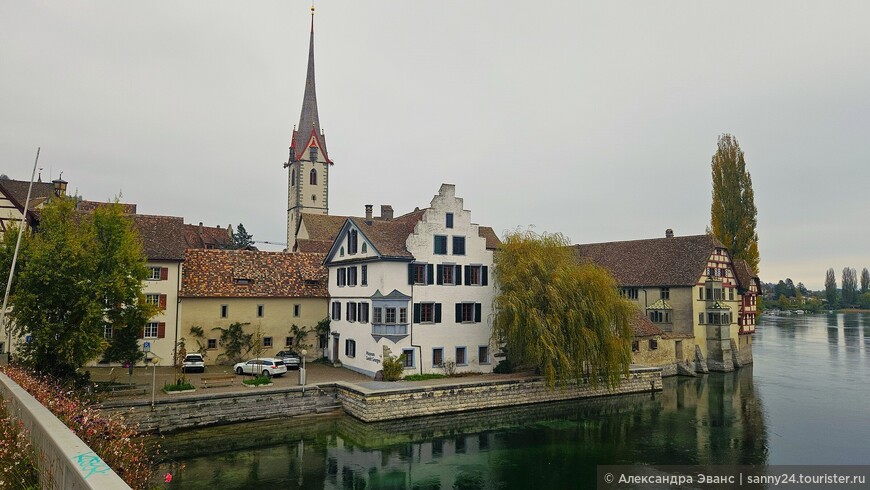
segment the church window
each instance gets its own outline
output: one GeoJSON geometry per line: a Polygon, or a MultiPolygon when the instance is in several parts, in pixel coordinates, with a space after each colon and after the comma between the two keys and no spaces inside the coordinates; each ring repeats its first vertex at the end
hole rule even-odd
{"type": "Polygon", "coordinates": [[[367,253],[367,245],[364,241],[361,247],[362,254],[363,253],[367,253]]]}
{"type": "Polygon", "coordinates": [[[291,186],[294,186],[296,182],[296,173],[294,168],[291,172],[291,186]]]}
{"type": "Polygon", "coordinates": [[[310,184],[313,185],[317,185],[317,173],[316,169],[312,169],[310,173],[310,184]]]}

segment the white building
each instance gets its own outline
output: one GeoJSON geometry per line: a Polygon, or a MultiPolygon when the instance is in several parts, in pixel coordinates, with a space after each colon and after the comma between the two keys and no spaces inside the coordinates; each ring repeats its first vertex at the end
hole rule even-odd
{"type": "Polygon", "coordinates": [[[381,363],[387,350],[394,356],[405,355],[406,374],[443,372],[443,363],[455,363],[457,372],[491,372],[493,365],[491,338],[491,318],[494,289],[490,274],[493,262],[493,251],[500,242],[492,229],[472,223],[471,212],[463,208],[463,199],[455,197],[455,185],[443,184],[428,208],[394,218],[390,216],[373,218],[370,204],[366,206],[366,218],[348,217],[332,245],[325,262],[329,270],[330,314],[331,321],[330,359],[356,371],[371,375],[382,369],[381,363]]]}

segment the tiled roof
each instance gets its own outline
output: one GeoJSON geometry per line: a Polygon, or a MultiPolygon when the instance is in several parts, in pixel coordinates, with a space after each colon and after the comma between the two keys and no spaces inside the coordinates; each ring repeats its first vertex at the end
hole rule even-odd
{"type": "Polygon", "coordinates": [[[673,310],[670,304],[663,299],[659,299],[651,305],[647,306],[647,309],[660,310],[673,310]]]}
{"type": "Polygon", "coordinates": [[[307,231],[309,240],[329,241],[331,245],[348,217],[348,216],[314,214],[308,213],[302,213],[300,220],[304,224],[307,231]]]}
{"type": "MultiPolygon", "coordinates": [[[[6,196],[10,198],[17,207],[22,211],[25,204],[30,181],[23,181],[7,179],[0,179],[0,188],[6,196]]],[[[29,209],[33,209],[53,195],[54,191],[54,186],[52,183],[34,182],[31,192],[31,201],[29,205],[29,209]]]]}
{"type": "Polygon", "coordinates": [[[631,319],[630,323],[632,330],[633,337],[648,337],[658,335],[664,335],[664,332],[660,328],[656,326],[639,310],[637,310],[635,315],[631,319]]]}
{"type": "Polygon", "coordinates": [[[296,244],[296,252],[309,253],[328,253],[332,246],[333,242],[325,240],[317,240],[297,239],[296,244]]]}
{"type": "Polygon", "coordinates": [[[391,220],[374,220],[367,222],[362,218],[349,218],[369,240],[382,257],[414,258],[412,254],[408,251],[406,245],[408,237],[414,230],[416,225],[422,217],[426,210],[418,210],[391,220]]]}
{"type": "Polygon", "coordinates": [[[748,290],[753,279],[758,279],[758,275],[753,272],[745,260],[740,259],[733,262],[734,271],[740,288],[744,290],[748,290]]]}
{"type": "Polygon", "coordinates": [[[152,261],[161,260],[180,261],[184,259],[184,253],[187,246],[184,236],[184,223],[181,217],[146,215],[130,215],[142,241],[144,251],[147,258],[152,261]]]}
{"type": "Polygon", "coordinates": [[[479,226],[479,236],[486,239],[486,248],[490,250],[494,250],[501,244],[500,240],[494,231],[492,227],[479,226]]]}
{"type": "Polygon", "coordinates": [[[199,225],[185,224],[184,229],[185,238],[188,248],[200,248],[204,249],[209,248],[228,249],[233,247],[233,241],[228,228],[203,226],[201,223],[199,225]]]}
{"type": "MultiPolygon", "coordinates": [[[[82,200],[77,203],[76,209],[83,212],[89,212],[94,210],[99,207],[109,205],[115,203],[109,202],[105,202],[82,200]]],[[[122,213],[127,214],[136,214],[137,206],[135,203],[116,203],[122,207],[122,213]]]]}
{"type": "Polygon", "coordinates": [[[379,289],[371,296],[371,299],[388,300],[409,300],[413,298],[404,294],[395,289],[387,295],[383,295],[379,289]]]}
{"type": "Polygon", "coordinates": [[[717,247],[725,247],[710,235],[695,235],[697,236],[674,237],[628,241],[578,245],[573,246],[576,255],[582,260],[589,260],[608,269],[621,286],[693,286],[704,271],[708,260],[717,247]]]}
{"type": "Polygon", "coordinates": [[[280,298],[295,297],[328,298],[328,271],[322,264],[324,258],[324,254],[272,252],[239,250],[214,250],[192,249],[186,252],[180,297],[250,297],[275,297],[280,298]]]}

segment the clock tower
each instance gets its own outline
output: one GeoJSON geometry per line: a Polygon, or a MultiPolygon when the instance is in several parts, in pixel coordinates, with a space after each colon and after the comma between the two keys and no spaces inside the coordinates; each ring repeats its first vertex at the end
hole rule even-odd
{"type": "Polygon", "coordinates": [[[311,6],[311,27],[307,71],[304,95],[299,123],[293,130],[290,144],[288,161],[284,165],[288,170],[287,250],[292,249],[302,213],[328,214],[329,169],[333,164],[328,155],[325,135],[320,126],[318,114],[315,83],[314,46],[314,7],[311,6]]]}

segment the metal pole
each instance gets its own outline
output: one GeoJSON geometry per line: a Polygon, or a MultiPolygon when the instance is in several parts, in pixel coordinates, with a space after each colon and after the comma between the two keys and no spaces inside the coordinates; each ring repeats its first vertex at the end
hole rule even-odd
{"type": "Polygon", "coordinates": [[[155,398],[156,376],[156,359],[152,359],[152,368],[153,372],[152,379],[152,391],[151,408],[153,411],[155,404],[155,398]]]}
{"type": "MultiPolygon", "coordinates": [[[[5,329],[7,336],[7,344],[6,349],[11,358],[11,331],[6,327],[5,320],[5,315],[13,277],[16,265],[19,248],[22,237],[31,194],[32,186],[38,162],[39,154],[42,147],[38,147],[36,156],[26,198],[15,249],[3,301],[2,308],[0,311],[0,323],[5,329]]],[[[7,356],[7,362],[10,360],[7,356]]]]}

